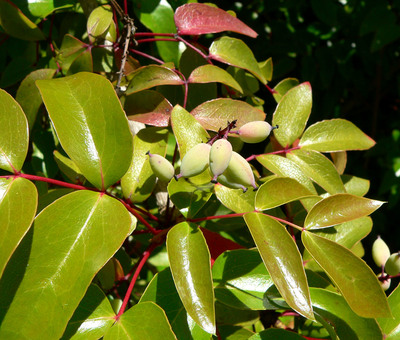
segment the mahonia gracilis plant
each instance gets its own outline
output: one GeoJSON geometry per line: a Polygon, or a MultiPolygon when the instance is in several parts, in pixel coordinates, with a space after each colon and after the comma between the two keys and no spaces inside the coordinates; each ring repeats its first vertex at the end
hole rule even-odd
{"type": "Polygon", "coordinates": [[[6,54],[7,67],[1,79],[4,90],[0,90],[0,339],[298,339],[395,339],[399,329],[399,287],[387,298],[382,288],[399,276],[399,255],[377,244],[374,257],[383,271],[377,276],[361,258],[363,249],[360,241],[371,232],[372,221],[369,216],[384,203],[365,197],[370,181],[344,173],[348,150],[367,150],[376,143],[348,120],[330,119],[307,126],[312,106],[312,85],[290,78],[269,86],[273,78],[273,60],[257,61],[250,48],[233,34],[256,38],[258,34],[236,17],[211,4],[189,3],[168,1],[100,1],[28,2],[0,0],[1,44],[9,50],[22,51],[18,59],[6,54]],[[266,115],[263,104],[276,102],[276,109],[266,115]],[[267,89],[267,98],[257,98],[260,86],[267,89]]]}

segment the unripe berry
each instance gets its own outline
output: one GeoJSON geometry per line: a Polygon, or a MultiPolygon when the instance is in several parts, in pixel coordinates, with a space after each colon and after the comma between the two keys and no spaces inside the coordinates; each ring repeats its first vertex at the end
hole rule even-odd
{"type": "Polygon", "coordinates": [[[223,174],[227,180],[231,183],[236,183],[247,187],[251,186],[255,189],[257,189],[253,172],[249,164],[241,155],[234,151],[233,150],[231,159],[227,168],[223,174]]]}
{"type": "Polygon", "coordinates": [[[233,182],[231,179],[224,174],[220,174],[222,175],[218,176],[218,182],[223,185],[229,188],[234,189],[242,189],[244,193],[245,192],[249,189],[241,184],[233,182]]]}
{"type": "Polygon", "coordinates": [[[400,252],[390,255],[390,256],[386,262],[385,267],[385,272],[390,275],[392,276],[396,275],[400,273],[400,252]]]}
{"type": "Polygon", "coordinates": [[[190,177],[195,176],[203,172],[209,165],[209,158],[211,146],[205,143],[200,143],[195,146],[188,151],[183,158],[181,162],[180,170],[180,174],[174,177],[177,179],[181,177],[190,177]]]}
{"type": "Polygon", "coordinates": [[[242,141],[248,143],[257,143],[261,142],[267,138],[273,128],[270,124],[264,121],[254,121],[247,123],[240,128],[237,133],[242,141]]]}
{"type": "Polygon", "coordinates": [[[217,183],[217,177],[223,173],[227,168],[231,159],[232,153],[232,146],[230,142],[225,139],[220,139],[215,141],[212,146],[210,152],[209,159],[210,165],[210,169],[213,175],[212,183],[217,183]]]}
{"type": "Polygon", "coordinates": [[[170,162],[165,158],[157,154],[152,154],[148,151],[149,152],[145,153],[149,155],[149,162],[153,172],[159,179],[159,180],[167,182],[171,180],[174,175],[174,168],[170,162]]]}
{"type": "Polygon", "coordinates": [[[378,267],[384,266],[386,262],[390,255],[390,251],[388,247],[384,241],[378,235],[378,237],[374,242],[372,246],[372,256],[374,261],[378,267]]]}
{"type": "MultiPolygon", "coordinates": [[[[391,283],[391,279],[390,278],[383,280],[379,280],[381,286],[384,291],[385,291],[390,288],[391,283]]],[[[388,274],[384,273],[381,273],[376,276],[379,278],[383,277],[381,276],[385,276],[388,274]]]]}

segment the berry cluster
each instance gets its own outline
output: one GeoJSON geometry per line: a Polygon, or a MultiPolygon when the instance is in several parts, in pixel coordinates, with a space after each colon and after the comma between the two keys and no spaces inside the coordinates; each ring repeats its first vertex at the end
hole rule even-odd
{"type": "Polygon", "coordinates": [[[227,139],[229,133],[238,135],[241,140],[247,143],[257,143],[266,139],[272,130],[279,126],[273,127],[268,123],[264,121],[255,121],[245,124],[236,131],[231,131],[235,126],[236,121],[233,121],[223,130],[218,131],[217,135],[206,143],[199,143],[189,150],[182,159],[179,174],[175,176],[173,165],[166,159],[159,155],[148,152],[150,165],[155,175],[162,181],[170,181],[174,176],[177,181],[181,177],[188,178],[198,175],[209,168],[211,173],[211,183],[219,183],[233,189],[242,189],[244,193],[250,187],[257,189],[253,172],[248,162],[239,154],[232,150],[232,145],[227,139]]]}

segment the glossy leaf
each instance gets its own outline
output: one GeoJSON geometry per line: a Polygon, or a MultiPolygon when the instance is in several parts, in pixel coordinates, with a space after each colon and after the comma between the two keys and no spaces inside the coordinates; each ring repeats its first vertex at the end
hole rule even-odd
{"type": "Polygon", "coordinates": [[[228,72],[221,68],[213,65],[204,65],[198,67],[192,72],[187,80],[190,83],[202,83],[219,82],[233,88],[242,94],[243,91],[241,87],[237,82],[228,72]]]}
{"type": "Polygon", "coordinates": [[[0,0],[0,20],[1,26],[6,33],[13,37],[24,40],[33,41],[44,40],[45,38],[42,32],[35,23],[34,23],[27,17],[26,17],[18,7],[10,1],[4,0],[0,0]]]}
{"type": "Polygon", "coordinates": [[[74,0],[65,0],[61,2],[57,2],[46,0],[36,0],[32,1],[20,0],[13,0],[13,3],[26,15],[32,20],[37,23],[41,21],[41,18],[44,18],[56,10],[66,8],[72,7],[76,4],[74,0]]]}
{"type": "Polygon", "coordinates": [[[111,24],[113,20],[113,12],[110,5],[104,5],[96,8],[91,12],[87,22],[87,31],[90,36],[96,37],[100,36],[105,33],[111,24]]]}
{"type": "Polygon", "coordinates": [[[196,225],[183,222],[176,225],[168,232],[167,239],[167,248],[171,271],[174,279],[175,285],[184,306],[186,310],[196,323],[209,333],[214,334],[216,330],[215,319],[214,294],[212,284],[209,251],[203,235],[196,225]]]}
{"type": "Polygon", "coordinates": [[[273,93],[273,97],[278,104],[279,102],[282,98],[289,90],[298,85],[299,85],[299,81],[297,79],[293,78],[286,78],[278,83],[274,88],[275,93],[273,93]]]}
{"type": "Polygon", "coordinates": [[[124,108],[129,120],[140,122],[149,125],[161,127],[168,127],[171,113],[173,108],[170,102],[160,93],[152,90],[144,90],[127,96],[124,104],[124,108]]]}
{"type": "Polygon", "coordinates": [[[248,190],[244,193],[242,189],[231,189],[219,184],[215,185],[215,194],[217,198],[222,204],[236,213],[254,212],[255,206],[254,202],[256,193],[252,190],[248,190]]]}
{"type": "Polygon", "coordinates": [[[251,121],[265,120],[265,113],[245,102],[226,98],[220,98],[208,101],[196,107],[191,113],[202,125],[207,130],[217,131],[226,127],[228,121],[232,122],[233,120],[237,120],[236,126],[239,127],[251,121]]]}
{"type": "Polygon", "coordinates": [[[308,128],[304,133],[298,145],[304,149],[309,149],[324,152],[332,152],[348,150],[365,150],[370,148],[375,145],[375,142],[352,123],[344,119],[332,119],[318,122],[308,128]]]}
{"type": "Polygon", "coordinates": [[[89,73],[81,73],[68,77],[49,80],[38,80],[37,84],[56,131],[61,144],[68,155],[77,165],[87,179],[99,189],[104,189],[121,179],[129,167],[131,161],[133,144],[128,122],[120,103],[111,83],[102,76],[89,73]]]}
{"type": "MultiPolygon", "coordinates": [[[[61,46],[58,60],[61,65],[64,72],[69,72],[71,65],[75,62],[74,66],[75,70],[79,68],[79,66],[85,67],[85,58],[80,56],[85,52],[86,57],[90,51],[85,51],[87,50],[86,44],[73,36],[68,34],[66,34],[63,39],[61,46]],[[81,60],[78,59],[81,57],[81,60]]],[[[73,74],[74,72],[72,69],[71,71],[73,74]]]]}
{"type": "Polygon", "coordinates": [[[168,68],[163,66],[155,65],[151,65],[147,66],[144,66],[134,71],[131,75],[131,79],[128,87],[126,91],[127,95],[144,90],[157,86],[164,85],[183,85],[184,83],[180,77],[175,72],[168,68]]]}
{"type": "Polygon", "coordinates": [[[80,52],[72,62],[66,73],[68,75],[72,75],[81,72],[93,72],[93,61],[92,54],[91,50],[85,48],[81,51],[80,52]]]}
{"type": "Polygon", "coordinates": [[[399,307],[400,303],[400,284],[393,291],[388,298],[388,302],[394,317],[395,318],[378,318],[378,322],[384,334],[386,334],[386,339],[391,340],[395,340],[399,338],[400,332],[400,311],[399,307]]]}
{"type": "Polygon", "coordinates": [[[266,60],[258,63],[261,70],[264,76],[267,81],[271,81],[272,79],[273,69],[273,65],[272,58],[270,58],[266,60]]]}
{"type": "Polygon", "coordinates": [[[192,115],[179,105],[176,105],[173,110],[171,114],[171,123],[174,134],[178,144],[181,158],[182,159],[188,150],[200,143],[206,143],[209,137],[208,133],[192,115]]]}
{"type": "Polygon", "coordinates": [[[275,339],[284,340],[302,340],[305,338],[291,331],[284,330],[284,329],[271,328],[262,331],[248,338],[248,340],[277,340],[275,339]]]}
{"type": "Polygon", "coordinates": [[[350,249],[358,242],[367,236],[371,232],[372,228],[372,221],[370,217],[362,217],[357,219],[329,228],[318,229],[314,230],[314,234],[318,235],[333,241],[349,249],[350,249]]]}
{"type": "Polygon", "coordinates": [[[0,178],[0,266],[0,278],[12,254],[31,225],[35,216],[38,200],[38,196],[36,188],[33,183],[23,178],[18,178],[10,179],[0,178]]]}
{"type": "Polygon", "coordinates": [[[279,129],[274,129],[274,135],[282,147],[291,146],[295,140],[300,137],[303,132],[311,112],[312,102],[312,92],[310,83],[306,82],[294,87],[288,91],[286,93],[279,102],[273,115],[273,125],[279,125],[279,129]]]}
{"type": "Polygon", "coordinates": [[[343,175],[344,172],[347,164],[347,152],[345,151],[341,151],[337,152],[334,152],[330,153],[330,155],[335,166],[337,170],[340,175],[343,175]]]}
{"type": "Polygon", "coordinates": [[[42,211],[36,218],[34,224],[15,252],[6,269],[0,282],[0,318],[4,317],[0,333],[0,338],[56,339],[61,337],[68,322],[83,296],[95,274],[121,246],[135,221],[120,202],[104,194],[91,191],[77,191],[62,197],[42,211]]]}
{"type": "Polygon", "coordinates": [[[157,340],[161,339],[170,340],[175,340],[177,339],[172,330],[164,311],[153,302],[144,302],[135,305],[122,315],[118,321],[108,330],[104,337],[104,340],[116,340],[114,339],[123,340],[140,339],[157,340]]]}
{"type": "Polygon", "coordinates": [[[306,197],[315,196],[315,194],[310,191],[296,180],[291,178],[280,177],[278,178],[274,178],[261,185],[257,191],[255,201],[255,205],[256,209],[260,211],[274,208],[293,201],[301,199],[306,197]]]}
{"type": "Polygon", "coordinates": [[[28,140],[29,138],[28,123],[24,113],[20,105],[4,90],[0,89],[0,168],[12,172],[16,172],[21,170],[28,151],[28,140]]]}
{"type": "Polygon", "coordinates": [[[365,198],[348,194],[338,194],[336,195],[330,196],[318,202],[309,212],[304,223],[304,227],[307,229],[318,229],[332,226],[357,219],[369,215],[380,207],[385,202],[365,198]]]}
{"type": "Polygon", "coordinates": [[[150,195],[156,182],[156,178],[150,166],[149,157],[145,152],[149,151],[153,154],[165,155],[166,151],[168,135],[168,130],[160,128],[152,128],[142,129],[133,137],[133,155],[131,164],[128,170],[121,180],[121,186],[124,197],[128,198],[133,202],[142,202],[150,195]]]}
{"type": "Polygon", "coordinates": [[[198,325],[197,325],[187,313],[183,305],[176,289],[170,269],[168,268],[156,274],[149,284],[141,297],[140,302],[152,301],[161,307],[165,312],[173,330],[178,339],[189,339],[210,340],[210,334],[206,332],[198,325]]]}
{"type": "Polygon", "coordinates": [[[207,202],[210,198],[213,192],[213,184],[209,183],[201,186],[198,186],[190,182],[187,182],[183,177],[177,181],[172,179],[168,185],[168,193],[171,200],[174,204],[186,218],[193,218],[198,212],[207,202]]]}
{"type": "Polygon", "coordinates": [[[354,176],[346,175],[342,175],[341,178],[347,193],[358,196],[364,196],[369,190],[370,186],[370,182],[369,180],[354,176]]]}
{"type": "Polygon", "coordinates": [[[251,50],[242,40],[225,36],[214,41],[210,47],[209,53],[209,57],[214,60],[234,66],[247,70],[259,79],[261,83],[266,84],[267,82],[251,50]]]}
{"type": "Polygon", "coordinates": [[[316,314],[320,315],[326,322],[334,326],[335,331],[340,339],[352,340],[365,339],[382,339],[382,333],[377,323],[374,319],[361,317],[354,313],[348,305],[343,297],[336,293],[317,288],[311,288],[310,292],[313,305],[316,314]]]}
{"type": "Polygon", "coordinates": [[[101,289],[97,285],[91,284],[83,298],[69,321],[66,329],[61,339],[64,340],[68,339],[75,340],[96,340],[103,336],[106,332],[113,324],[115,321],[115,313],[109,301],[101,289]]]}
{"type": "Polygon", "coordinates": [[[309,150],[310,151],[294,150],[287,154],[287,157],[298,165],[305,174],[330,194],[344,193],[345,189],[340,177],[335,167],[331,161],[323,155],[315,151],[309,150]]]}
{"type": "Polygon", "coordinates": [[[307,231],[302,232],[302,242],[314,259],[324,270],[327,273],[346,300],[352,310],[358,315],[366,318],[387,317],[391,317],[389,306],[385,295],[376,276],[363,260],[356,256],[348,249],[334,242],[307,231]]]}
{"type": "Polygon", "coordinates": [[[216,299],[225,304],[234,308],[243,309],[261,310],[265,309],[264,304],[264,294],[273,284],[271,277],[266,269],[258,252],[253,250],[242,249],[240,250],[227,251],[220,255],[215,262],[212,269],[212,273],[214,282],[214,288],[216,299]]]}
{"type": "Polygon", "coordinates": [[[293,178],[314,194],[318,194],[314,187],[310,179],[306,176],[302,170],[296,163],[285,157],[280,156],[276,155],[266,154],[268,155],[261,155],[256,157],[256,160],[269,170],[279,176],[293,178]]]}
{"type": "Polygon", "coordinates": [[[32,72],[22,81],[17,91],[16,99],[21,106],[27,118],[30,130],[31,130],[36,119],[37,114],[42,103],[42,99],[38,90],[35,84],[35,81],[41,79],[52,79],[56,71],[57,70],[51,69],[40,69],[32,72]]]}
{"type": "Polygon", "coordinates": [[[302,315],[310,319],[314,319],[309,293],[308,285],[302,262],[301,256],[297,247],[292,238],[284,226],[275,220],[268,216],[260,213],[249,213],[244,215],[245,221],[250,231],[259,251],[265,265],[272,279],[280,293],[289,306],[302,315]]]}
{"type": "Polygon", "coordinates": [[[57,164],[60,169],[66,176],[70,180],[74,183],[82,183],[85,181],[85,177],[82,174],[80,170],[77,166],[72,160],[67,157],[66,157],[56,150],[55,152],[54,150],[54,157],[57,164]]]}
{"type": "Polygon", "coordinates": [[[258,34],[240,20],[219,8],[199,3],[190,3],[179,7],[176,11],[174,17],[175,24],[180,35],[199,35],[211,33],[217,33],[225,31],[230,31],[246,35],[255,38],[258,34]]]}

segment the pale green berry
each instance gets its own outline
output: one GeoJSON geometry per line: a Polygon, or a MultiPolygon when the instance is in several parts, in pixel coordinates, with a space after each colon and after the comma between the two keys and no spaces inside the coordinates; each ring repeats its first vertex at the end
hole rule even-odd
{"type": "Polygon", "coordinates": [[[230,142],[225,139],[219,139],[213,143],[211,148],[209,157],[210,169],[213,175],[212,183],[215,183],[218,176],[222,174],[227,168],[231,159],[232,153],[232,146],[230,142]]]}
{"type": "Polygon", "coordinates": [[[174,174],[174,168],[170,162],[165,158],[157,154],[152,154],[149,152],[146,153],[149,155],[149,162],[152,170],[154,174],[158,177],[160,181],[164,181],[167,182],[171,180],[173,178],[174,174]]]}
{"type": "MultiPolygon", "coordinates": [[[[383,280],[379,280],[381,286],[384,291],[385,291],[390,288],[391,283],[391,279],[390,278],[383,280]]],[[[379,278],[383,277],[381,276],[385,276],[388,274],[384,273],[381,273],[376,276],[379,278]]]]}
{"type": "Polygon", "coordinates": [[[396,275],[400,273],[400,252],[396,252],[398,253],[391,254],[387,261],[386,260],[385,268],[385,272],[390,275],[392,276],[396,275]]]}
{"type": "Polygon", "coordinates": [[[378,267],[384,266],[386,262],[390,255],[390,251],[389,248],[385,242],[378,235],[378,237],[374,242],[372,246],[372,256],[375,263],[378,267]]]}
{"type": "Polygon", "coordinates": [[[181,177],[190,177],[195,176],[201,173],[206,170],[209,165],[209,158],[211,146],[205,143],[201,143],[196,145],[187,152],[184,156],[181,162],[180,170],[180,174],[174,177],[177,179],[181,177]]]}
{"type": "Polygon", "coordinates": [[[235,183],[245,186],[243,187],[248,187],[252,186],[255,189],[257,189],[253,172],[251,168],[249,163],[239,154],[233,150],[231,159],[227,168],[223,174],[231,183],[235,183]]]}
{"type": "Polygon", "coordinates": [[[240,127],[237,133],[242,141],[248,143],[258,143],[264,141],[268,137],[270,133],[273,128],[270,124],[264,121],[254,121],[247,123],[241,127],[240,127]]]}

